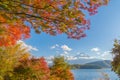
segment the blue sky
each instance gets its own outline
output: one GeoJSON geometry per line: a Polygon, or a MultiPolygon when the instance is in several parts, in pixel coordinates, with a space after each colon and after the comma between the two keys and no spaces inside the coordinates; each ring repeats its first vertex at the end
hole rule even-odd
{"type": "Polygon", "coordinates": [[[99,7],[98,14],[97,14],[93,16],[89,16],[89,18],[91,21],[91,29],[86,31],[87,37],[83,38],[79,40],[68,39],[66,35],[62,34],[64,35],[51,36],[47,34],[43,33],[39,34],[37,34],[33,31],[31,31],[31,38],[24,41],[27,45],[30,45],[35,48],[39,50],[36,51],[36,50],[31,51],[32,54],[36,56],[47,56],[62,55],[60,54],[66,55],[73,56],[78,54],[82,52],[83,52],[88,55],[93,57],[100,58],[104,58],[108,59],[110,58],[109,53],[112,47],[113,47],[113,43],[115,38],[119,38],[120,34],[120,0],[111,0],[109,4],[100,8],[99,7]]]}

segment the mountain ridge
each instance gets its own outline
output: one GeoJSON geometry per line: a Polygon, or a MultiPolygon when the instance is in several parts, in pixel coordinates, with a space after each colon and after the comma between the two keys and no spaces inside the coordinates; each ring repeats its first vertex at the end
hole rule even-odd
{"type": "Polygon", "coordinates": [[[71,67],[75,69],[98,69],[107,68],[111,68],[111,61],[109,60],[103,60],[101,61],[97,61],[84,64],[71,64],[71,67]]]}

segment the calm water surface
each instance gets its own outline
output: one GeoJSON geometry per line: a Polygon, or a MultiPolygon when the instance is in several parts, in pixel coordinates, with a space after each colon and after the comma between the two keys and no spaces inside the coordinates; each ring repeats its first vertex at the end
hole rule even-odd
{"type": "Polygon", "coordinates": [[[72,70],[73,74],[74,74],[75,80],[100,80],[100,79],[104,80],[106,78],[102,75],[106,75],[107,73],[107,75],[110,79],[108,80],[120,80],[117,75],[118,74],[116,74],[112,71],[110,70],[112,69],[75,69],[77,70],[72,70]]]}

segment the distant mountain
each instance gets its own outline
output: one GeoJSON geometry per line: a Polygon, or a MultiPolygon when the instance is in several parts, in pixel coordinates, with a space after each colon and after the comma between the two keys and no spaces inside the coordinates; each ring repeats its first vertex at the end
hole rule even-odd
{"type": "Polygon", "coordinates": [[[80,59],[72,60],[71,60],[66,61],[70,64],[84,64],[93,62],[98,61],[100,61],[100,59],[90,59],[78,58],[80,59]]]}
{"type": "Polygon", "coordinates": [[[111,61],[109,60],[103,60],[101,61],[97,61],[84,64],[80,65],[82,64],[72,64],[72,68],[85,69],[96,69],[107,68],[111,68],[111,61]]]}

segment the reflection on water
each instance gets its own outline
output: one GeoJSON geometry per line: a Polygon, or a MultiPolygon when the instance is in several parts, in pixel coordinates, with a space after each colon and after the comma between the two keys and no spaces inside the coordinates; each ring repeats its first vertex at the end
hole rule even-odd
{"type": "Polygon", "coordinates": [[[105,78],[108,79],[109,77],[109,80],[120,80],[117,75],[118,74],[116,74],[112,71],[110,70],[112,69],[75,69],[77,70],[72,70],[73,74],[74,74],[75,80],[102,80],[100,79],[104,80],[105,78]]]}

